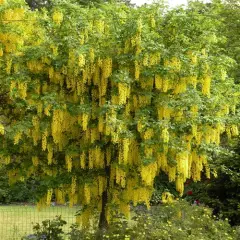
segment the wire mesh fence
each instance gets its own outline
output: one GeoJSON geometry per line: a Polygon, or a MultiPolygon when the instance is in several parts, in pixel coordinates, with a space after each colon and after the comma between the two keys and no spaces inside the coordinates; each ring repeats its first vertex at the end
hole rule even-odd
{"type": "Polygon", "coordinates": [[[76,211],[80,208],[76,207],[71,208],[66,206],[53,206],[44,209],[40,211],[37,210],[36,206],[24,205],[12,205],[8,206],[0,206],[0,240],[21,240],[22,237],[33,233],[33,225],[37,223],[41,223],[43,221],[47,219],[52,220],[57,216],[61,215],[62,219],[68,223],[62,228],[67,231],[71,225],[75,223],[76,219],[75,217],[76,211]]]}

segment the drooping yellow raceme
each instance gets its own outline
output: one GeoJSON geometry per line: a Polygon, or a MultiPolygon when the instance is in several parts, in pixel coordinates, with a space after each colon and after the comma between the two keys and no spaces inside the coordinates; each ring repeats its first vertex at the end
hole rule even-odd
{"type": "Polygon", "coordinates": [[[236,125],[232,125],[231,128],[232,137],[233,136],[238,136],[239,134],[238,127],[236,125]]]}
{"type": "Polygon", "coordinates": [[[47,193],[46,204],[48,206],[50,206],[52,198],[53,190],[54,189],[49,189],[47,193]]]}
{"type": "Polygon", "coordinates": [[[157,170],[157,164],[155,161],[155,163],[144,166],[142,166],[141,171],[141,176],[144,184],[146,184],[148,186],[152,186],[155,176],[156,178],[157,170]]]}
{"type": "Polygon", "coordinates": [[[42,150],[45,151],[47,147],[47,140],[48,132],[49,131],[45,130],[42,135],[42,150]]]}
{"type": "Polygon", "coordinates": [[[84,193],[85,203],[88,204],[90,203],[91,198],[91,194],[89,186],[86,184],[85,183],[84,189],[84,193]]]}
{"type": "Polygon", "coordinates": [[[15,145],[19,143],[19,139],[20,140],[22,136],[22,132],[18,132],[14,137],[14,143],[15,145]]]}
{"type": "Polygon", "coordinates": [[[65,158],[67,168],[68,172],[71,172],[72,170],[72,157],[68,155],[66,155],[65,158]]]}
{"type": "Polygon", "coordinates": [[[211,83],[211,76],[207,75],[205,76],[204,76],[202,84],[202,93],[208,97],[210,97],[210,89],[211,85],[210,87],[211,83]]]}
{"type": "Polygon", "coordinates": [[[162,138],[164,143],[168,143],[169,141],[169,133],[167,128],[164,128],[162,132],[162,138]]]}
{"type": "Polygon", "coordinates": [[[130,91],[129,87],[125,84],[124,83],[120,83],[118,84],[119,98],[119,104],[126,104],[128,98],[130,93],[130,91]]]}
{"type": "Polygon", "coordinates": [[[52,17],[54,22],[58,25],[60,25],[63,20],[63,13],[59,11],[54,11],[52,17]]]}
{"type": "Polygon", "coordinates": [[[0,122],[0,134],[3,135],[4,135],[5,131],[4,132],[4,127],[0,122]]]}

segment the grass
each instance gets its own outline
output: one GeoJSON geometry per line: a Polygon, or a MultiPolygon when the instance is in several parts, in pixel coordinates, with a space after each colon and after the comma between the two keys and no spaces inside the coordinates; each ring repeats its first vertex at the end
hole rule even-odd
{"type": "Polygon", "coordinates": [[[77,208],[70,208],[66,206],[53,206],[40,211],[37,210],[35,206],[24,205],[18,206],[20,205],[12,205],[8,206],[0,206],[0,240],[20,240],[22,236],[27,235],[33,232],[32,229],[34,223],[40,223],[44,220],[49,219],[51,220],[55,218],[55,216],[60,215],[62,216],[62,219],[66,220],[68,224],[65,226],[67,230],[71,224],[75,223],[75,215],[77,208]]]}

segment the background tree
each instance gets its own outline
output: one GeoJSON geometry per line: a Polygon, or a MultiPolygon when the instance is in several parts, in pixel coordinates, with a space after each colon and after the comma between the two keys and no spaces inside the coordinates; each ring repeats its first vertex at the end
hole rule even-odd
{"type": "Polygon", "coordinates": [[[32,10],[37,9],[39,9],[43,7],[50,8],[52,5],[52,1],[50,0],[26,0],[26,2],[32,10]]]}
{"type": "MultiPolygon", "coordinates": [[[[72,3],[81,4],[79,5],[85,6],[89,6],[93,5],[98,6],[96,5],[102,4],[108,2],[115,3],[115,2],[119,3],[123,3],[129,6],[134,6],[132,5],[130,0],[94,0],[71,0],[72,3]]],[[[26,0],[26,1],[32,10],[36,9],[40,9],[44,7],[49,9],[58,1],[52,0],[26,0]]]]}
{"type": "Polygon", "coordinates": [[[237,0],[229,0],[223,2],[222,7],[221,16],[223,17],[224,21],[224,26],[222,29],[222,34],[227,37],[226,38],[226,42],[223,46],[228,55],[236,61],[236,65],[232,68],[231,76],[234,78],[237,83],[239,83],[240,79],[240,70],[239,72],[240,66],[240,35],[239,31],[240,25],[239,17],[240,13],[240,8],[239,1],[237,0]]]}
{"type": "Polygon", "coordinates": [[[188,200],[192,201],[195,199],[199,199],[201,203],[203,203],[214,209],[215,214],[219,217],[224,219],[228,218],[230,223],[233,225],[239,225],[240,221],[240,210],[239,206],[240,194],[239,190],[240,188],[240,178],[239,169],[240,165],[239,152],[239,148],[240,147],[236,146],[232,148],[232,156],[227,155],[221,156],[217,159],[214,162],[216,169],[217,169],[218,177],[210,180],[206,180],[200,183],[192,183],[188,185],[187,189],[192,191],[192,195],[187,197],[188,200]]]}
{"type": "MultiPolygon", "coordinates": [[[[240,223],[239,206],[238,204],[239,200],[239,164],[240,166],[238,140],[229,143],[223,135],[221,146],[226,149],[222,154],[213,156],[212,165],[217,169],[218,177],[215,179],[203,181],[202,183],[191,183],[188,187],[193,194],[187,198],[191,200],[197,199],[215,209],[222,218],[228,218],[233,226],[240,223]],[[227,154],[227,151],[231,152],[231,154],[227,154]]],[[[208,13],[211,18],[212,11],[215,6],[222,23],[219,26],[218,34],[222,36],[224,40],[219,45],[219,49],[235,60],[233,66],[229,72],[229,75],[234,78],[234,81],[239,84],[239,67],[240,62],[239,53],[239,31],[237,30],[240,27],[239,22],[240,10],[239,1],[229,0],[231,1],[214,1],[217,5],[211,4],[201,8],[208,12],[208,13]]],[[[237,104],[237,114],[235,117],[239,118],[239,109],[238,111],[239,104],[237,104]]],[[[236,119],[232,118],[233,121],[239,121],[236,119]]]]}

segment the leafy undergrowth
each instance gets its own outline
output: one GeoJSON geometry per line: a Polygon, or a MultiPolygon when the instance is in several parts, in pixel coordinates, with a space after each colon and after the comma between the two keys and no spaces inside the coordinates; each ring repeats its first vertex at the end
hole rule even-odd
{"type": "MultiPolygon", "coordinates": [[[[151,211],[147,211],[143,208],[136,208],[133,214],[134,215],[131,220],[127,220],[120,216],[115,218],[109,229],[102,232],[98,231],[89,231],[85,229],[80,230],[77,226],[72,226],[70,231],[55,237],[56,240],[64,239],[79,240],[99,240],[101,239],[122,240],[184,240],[189,239],[196,240],[214,240],[218,239],[231,240],[240,239],[240,233],[238,228],[231,228],[227,219],[223,220],[219,220],[212,218],[211,213],[212,213],[211,209],[199,206],[192,206],[184,201],[180,201],[167,205],[163,205],[152,207],[151,211]]],[[[30,239],[42,239],[40,238],[34,238],[32,234],[30,239]]],[[[37,236],[42,236],[39,232],[37,236]]],[[[53,238],[45,238],[49,240],[53,238]]]]}

